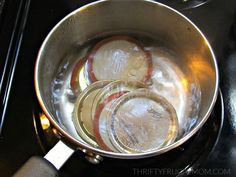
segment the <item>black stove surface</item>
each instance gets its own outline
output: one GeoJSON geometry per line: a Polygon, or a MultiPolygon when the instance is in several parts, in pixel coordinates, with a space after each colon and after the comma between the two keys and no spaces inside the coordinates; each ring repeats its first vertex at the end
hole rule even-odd
{"type": "MultiPolygon", "coordinates": [[[[84,159],[84,155],[80,152],[74,154],[61,170],[60,175],[65,177],[82,176],[114,176],[114,174],[131,176],[184,176],[188,174],[191,176],[227,176],[232,177],[236,176],[236,77],[236,20],[235,16],[236,12],[236,0],[230,0],[224,1],[220,0],[213,0],[195,9],[180,10],[199,27],[206,36],[210,42],[216,55],[220,71],[220,86],[223,94],[224,106],[224,110],[221,97],[219,96],[213,112],[206,124],[192,139],[178,149],[172,151],[165,156],[139,161],[131,162],[115,161],[111,159],[104,159],[101,165],[95,166],[90,164],[84,159]]],[[[0,87],[1,115],[6,115],[1,120],[0,157],[0,177],[6,177],[11,176],[30,156],[35,155],[43,156],[45,152],[41,148],[47,149],[51,146],[45,142],[40,142],[43,135],[35,131],[34,121],[33,117],[38,120],[35,116],[35,112],[38,108],[37,100],[35,95],[33,78],[35,61],[39,48],[47,34],[58,21],[70,12],[79,7],[93,1],[71,0],[51,0],[47,1],[43,0],[39,1],[33,0],[21,0],[17,2],[12,0],[5,0],[0,16],[0,75],[1,83],[0,87]]]]}

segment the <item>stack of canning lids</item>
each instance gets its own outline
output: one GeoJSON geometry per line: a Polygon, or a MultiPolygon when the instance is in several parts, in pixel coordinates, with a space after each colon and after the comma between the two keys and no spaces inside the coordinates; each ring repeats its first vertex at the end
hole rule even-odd
{"type": "Polygon", "coordinates": [[[178,121],[175,109],[165,98],[147,88],[152,76],[152,58],[150,52],[144,48],[143,44],[132,37],[126,36],[114,36],[104,39],[96,44],[85,58],[76,64],[72,73],[71,82],[71,86],[74,93],[78,95],[75,104],[73,114],[73,120],[76,130],[83,140],[94,147],[98,147],[104,150],[123,153],[139,153],[157,150],[174,142],[177,136],[178,130],[178,121]]]}

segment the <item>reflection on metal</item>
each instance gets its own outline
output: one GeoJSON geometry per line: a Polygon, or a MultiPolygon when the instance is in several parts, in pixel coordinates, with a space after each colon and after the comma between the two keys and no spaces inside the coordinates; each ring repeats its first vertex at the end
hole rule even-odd
{"type": "Polygon", "coordinates": [[[231,111],[232,121],[231,119],[232,123],[232,129],[233,127],[235,134],[236,132],[236,90],[231,91],[233,90],[231,90],[230,99],[231,111]]]}
{"type": "Polygon", "coordinates": [[[84,71],[85,67],[83,66],[79,73],[79,81],[80,89],[83,90],[87,87],[87,84],[86,79],[84,75],[84,71]]]}
{"type": "Polygon", "coordinates": [[[56,136],[58,134],[57,129],[53,128],[52,127],[52,131],[56,136]]]}
{"type": "Polygon", "coordinates": [[[186,90],[187,92],[189,84],[187,78],[183,78],[185,77],[181,78],[181,85],[183,86],[184,90],[186,90]]]}
{"type": "Polygon", "coordinates": [[[236,70],[236,52],[232,52],[228,57],[226,61],[227,63],[222,67],[226,67],[225,68],[221,68],[225,70],[224,79],[223,77],[222,83],[227,90],[228,91],[223,93],[227,96],[226,97],[227,110],[229,113],[229,118],[230,124],[232,131],[232,133],[236,134],[236,85],[236,76],[235,78],[236,70]]]}
{"type": "Polygon", "coordinates": [[[37,109],[35,109],[33,113],[33,122],[37,138],[39,144],[41,148],[44,153],[48,152],[50,147],[52,147],[61,139],[61,135],[60,134],[53,126],[50,122],[46,115],[37,109]]]}
{"type": "Polygon", "coordinates": [[[87,161],[93,164],[95,164],[95,165],[100,163],[103,159],[101,156],[93,153],[89,153],[87,152],[85,157],[87,161]]]}
{"type": "Polygon", "coordinates": [[[46,116],[45,114],[41,113],[40,116],[40,120],[43,130],[45,130],[49,128],[50,126],[50,122],[46,116]]]}
{"type": "Polygon", "coordinates": [[[181,10],[185,10],[189,9],[196,8],[203,5],[209,1],[211,0],[155,0],[155,1],[163,3],[174,8],[174,9],[181,10]]]}
{"type": "Polygon", "coordinates": [[[214,81],[213,78],[215,78],[215,74],[216,74],[212,67],[212,65],[205,60],[205,59],[198,56],[190,56],[189,59],[190,63],[190,67],[192,71],[195,75],[196,76],[200,78],[199,80],[205,81],[209,82],[209,78],[212,78],[212,81],[214,81]]]}

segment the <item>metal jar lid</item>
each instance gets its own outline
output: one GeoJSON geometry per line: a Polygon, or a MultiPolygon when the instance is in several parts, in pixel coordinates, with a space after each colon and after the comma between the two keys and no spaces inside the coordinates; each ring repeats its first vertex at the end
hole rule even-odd
{"type": "Polygon", "coordinates": [[[84,57],[77,62],[73,68],[71,76],[70,84],[72,89],[73,93],[77,95],[80,92],[87,88],[91,83],[90,78],[89,80],[88,71],[87,73],[88,68],[87,63],[88,63],[84,57]]]}
{"type": "Polygon", "coordinates": [[[113,145],[110,141],[108,133],[106,123],[107,125],[107,115],[108,115],[110,111],[110,107],[114,101],[121,96],[124,95],[124,92],[119,92],[112,94],[101,103],[99,105],[96,111],[93,122],[94,131],[94,135],[99,146],[101,148],[104,150],[116,152],[119,152],[113,145]]]}
{"type": "Polygon", "coordinates": [[[146,82],[151,77],[152,69],[152,60],[150,52],[144,48],[143,44],[134,38],[129,36],[119,35],[117,36],[113,36],[102,40],[95,45],[91,51],[88,56],[88,63],[89,75],[92,81],[103,80],[133,80],[137,81],[146,82]]]}
{"type": "Polygon", "coordinates": [[[126,93],[140,88],[144,88],[146,86],[145,85],[139,82],[133,81],[123,81],[117,80],[119,81],[114,81],[107,85],[99,91],[95,98],[93,102],[92,111],[92,115],[94,127],[95,137],[97,142],[102,149],[110,151],[118,151],[114,148],[110,142],[107,130],[106,129],[106,116],[109,112],[110,110],[109,108],[112,102],[113,102],[118,98],[126,93]]]}
{"type": "Polygon", "coordinates": [[[110,95],[121,92],[125,93],[131,91],[133,91],[140,88],[146,88],[146,87],[143,83],[135,81],[125,81],[118,80],[111,82],[112,83],[106,85],[105,87],[100,90],[94,99],[92,106],[92,112],[91,110],[92,115],[92,119],[93,119],[96,112],[97,107],[107,99],[110,95]]]}
{"type": "Polygon", "coordinates": [[[128,93],[117,99],[110,107],[109,115],[107,115],[107,129],[110,139],[113,144],[120,152],[131,153],[138,153],[142,152],[153,151],[170,144],[175,141],[178,133],[178,121],[176,113],[173,107],[166,99],[147,89],[141,89],[128,93]]]}
{"type": "Polygon", "coordinates": [[[102,88],[111,82],[112,81],[100,81],[96,82],[87,87],[78,97],[75,104],[72,118],[74,125],[79,135],[88,143],[96,147],[98,147],[98,146],[95,140],[93,130],[93,124],[91,116],[92,115],[91,112],[92,103],[96,95],[99,91],[102,88]]]}

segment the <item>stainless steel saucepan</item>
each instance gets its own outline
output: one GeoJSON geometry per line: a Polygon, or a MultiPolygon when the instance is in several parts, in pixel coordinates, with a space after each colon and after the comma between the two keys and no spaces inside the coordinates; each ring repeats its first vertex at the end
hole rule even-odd
{"type": "Polygon", "coordinates": [[[72,154],[77,149],[92,155],[90,160],[96,164],[102,157],[107,157],[125,159],[132,159],[145,158],[162,154],[175,148],[187,141],[191,137],[202,127],[208,118],[214,106],[218,92],[218,72],[217,63],[211,47],[202,32],[188,19],[184,15],[169,7],[153,1],[147,0],[100,0],[82,7],[74,11],[61,20],[51,31],[46,38],[43,43],[38,54],[35,69],[35,87],[38,99],[43,111],[55,128],[59,131],[62,136],[61,140],[44,158],[34,157],[29,160],[15,175],[15,177],[28,176],[56,176],[57,171],[72,154]],[[175,63],[184,71],[188,71],[197,81],[201,92],[199,109],[197,119],[188,118],[179,120],[181,132],[178,139],[174,143],[154,151],[150,151],[142,153],[134,153],[130,154],[124,153],[111,152],[96,148],[86,143],[76,136],[77,132],[73,129],[73,125],[72,121],[67,119],[56,112],[52,101],[53,97],[52,92],[52,83],[56,72],[63,59],[70,51],[74,51],[88,41],[102,34],[118,34],[126,31],[132,31],[137,32],[158,38],[174,47],[174,49],[179,56],[175,63]]]}

